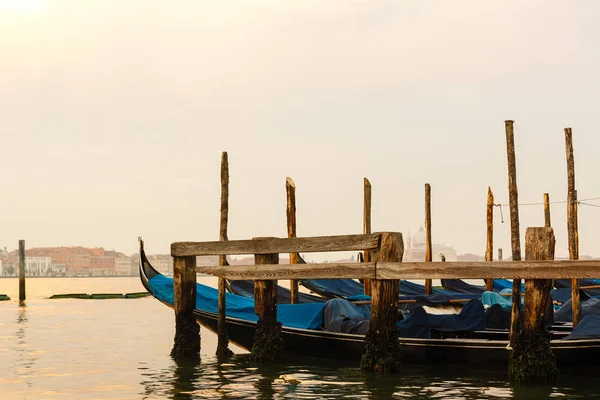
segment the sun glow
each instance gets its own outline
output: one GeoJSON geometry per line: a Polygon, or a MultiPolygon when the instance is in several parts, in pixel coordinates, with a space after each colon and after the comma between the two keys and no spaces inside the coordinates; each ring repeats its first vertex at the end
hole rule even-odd
{"type": "Polygon", "coordinates": [[[0,13],[6,12],[11,13],[36,13],[42,10],[47,0],[0,0],[0,13]]]}

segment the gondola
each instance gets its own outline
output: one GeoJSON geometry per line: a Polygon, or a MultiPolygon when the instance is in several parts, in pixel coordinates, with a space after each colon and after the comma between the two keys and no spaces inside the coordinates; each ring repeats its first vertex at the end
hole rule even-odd
{"type": "MultiPolygon", "coordinates": [[[[459,364],[471,366],[504,367],[508,364],[508,332],[500,330],[469,331],[469,338],[454,338],[450,335],[444,338],[399,338],[405,364],[459,364]]],[[[333,332],[324,330],[315,326],[309,329],[290,326],[284,323],[282,328],[283,350],[285,356],[300,357],[311,357],[346,360],[358,362],[365,350],[364,335],[333,332]]],[[[565,340],[565,336],[575,332],[566,327],[562,329],[551,330],[551,346],[556,357],[559,368],[572,366],[597,365],[600,354],[600,339],[587,339],[565,340]]],[[[161,274],[153,268],[146,256],[141,242],[140,255],[140,278],[143,285],[150,294],[169,307],[173,307],[173,280],[161,274]],[[162,291],[157,290],[157,281],[162,283],[162,291]]],[[[241,318],[229,315],[236,312],[228,310],[226,320],[226,326],[230,341],[243,349],[251,351],[256,323],[256,317],[241,318]]],[[[199,324],[213,332],[217,331],[216,296],[213,303],[197,305],[194,314],[199,324]]],[[[318,307],[321,303],[278,305],[278,310],[284,307],[288,314],[297,310],[299,314],[308,307],[318,307]]],[[[214,293],[215,289],[197,283],[197,291],[214,293]]],[[[227,293],[227,302],[243,299],[247,302],[253,300],[227,293]]]]}

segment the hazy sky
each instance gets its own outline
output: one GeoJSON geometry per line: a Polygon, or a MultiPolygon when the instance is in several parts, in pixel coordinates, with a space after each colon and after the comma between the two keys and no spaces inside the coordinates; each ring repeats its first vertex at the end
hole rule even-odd
{"type": "MultiPolygon", "coordinates": [[[[0,245],[15,249],[19,239],[26,239],[27,247],[66,245],[99,246],[131,253],[137,250],[137,236],[145,237],[149,253],[166,253],[174,240],[218,240],[221,151],[230,152],[230,239],[285,235],[285,177],[291,176],[297,184],[298,232],[299,236],[362,233],[362,177],[368,177],[373,185],[373,230],[416,231],[424,220],[424,183],[432,184],[433,241],[453,245],[460,252],[485,253],[486,187],[491,186],[498,202],[508,203],[504,119],[514,119],[520,202],[537,202],[548,191],[553,201],[566,200],[566,168],[563,127],[573,127],[578,198],[599,197],[600,93],[600,4],[596,0],[564,1],[322,1],[0,0],[0,245]]],[[[597,246],[600,208],[580,207],[580,253],[600,256],[597,246]]],[[[567,256],[565,203],[552,206],[552,219],[557,239],[557,256],[567,256]]],[[[504,225],[496,209],[495,247],[510,255],[509,210],[504,208],[504,225]]],[[[522,237],[527,226],[543,226],[543,206],[521,208],[522,237]]]]}

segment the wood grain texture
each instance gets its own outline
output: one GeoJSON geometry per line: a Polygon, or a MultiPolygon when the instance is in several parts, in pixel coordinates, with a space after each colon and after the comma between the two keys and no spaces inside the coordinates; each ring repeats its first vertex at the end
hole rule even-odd
{"type": "Polygon", "coordinates": [[[338,263],[316,264],[301,264],[293,265],[279,264],[275,265],[271,264],[259,265],[238,265],[230,267],[201,266],[196,269],[198,273],[202,273],[224,277],[229,280],[284,279],[356,279],[375,278],[375,262],[370,263],[338,263]]]}
{"type": "Polygon", "coordinates": [[[19,248],[18,252],[19,256],[19,263],[18,267],[19,279],[19,301],[23,303],[26,299],[26,294],[25,271],[25,240],[19,240],[19,248]]]}
{"type": "MultiPolygon", "coordinates": [[[[256,280],[254,286],[255,312],[259,317],[261,319],[268,321],[274,325],[276,321],[276,313],[277,297],[276,292],[277,280],[256,280]]],[[[279,260],[279,254],[257,254],[255,257],[255,262],[257,266],[268,264],[269,265],[277,265],[279,260]]]]}
{"type": "MultiPolygon", "coordinates": [[[[363,183],[363,234],[371,234],[371,208],[372,188],[370,182],[367,178],[364,178],[363,183]]],[[[371,283],[371,279],[364,279],[364,294],[370,296],[372,292],[371,283]]],[[[366,250],[365,248],[364,253],[365,262],[371,262],[371,255],[367,248],[366,250]]]]}
{"type": "MultiPolygon", "coordinates": [[[[493,224],[494,220],[493,217],[494,197],[493,193],[490,187],[488,187],[486,214],[487,229],[486,232],[486,247],[485,260],[489,262],[493,261],[493,224]]],[[[493,291],[493,279],[486,279],[486,291],[493,291]]]]}
{"type": "Polygon", "coordinates": [[[199,328],[193,313],[196,303],[196,257],[192,256],[190,257],[178,257],[174,258],[173,276],[174,288],[174,308],[176,324],[175,331],[174,347],[171,353],[173,355],[179,355],[188,356],[199,351],[200,345],[199,328]]]}
{"type": "MultiPolygon", "coordinates": [[[[506,120],[505,126],[507,149],[508,182],[511,230],[512,261],[521,261],[520,235],[519,220],[518,195],[516,169],[516,160],[514,142],[514,121],[506,120]]],[[[509,339],[511,346],[515,343],[516,335],[520,329],[520,307],[521,283],[520,279],[514,279],[512,288],[513,300],[511,314],[511,335],[509,339]]]]}
{"type": "MultiPolygon", "coordinates": [[[[552,279],[525,279],[524,319],[523,330],[530,332],[544,333],[544,326],[545,314],[551,310],[550,306],[552,301],[550,294],[553,287],[553,283],[552,279]]],[[[553,229],[549,227],[541,227],[539,228],[527,228],[525,237],[526,241],[525,254],[526,261],[541,260],[553,260],[555,251],[555,239],[553,229]]]]}
{"type": "MultiPolygon", "coordinates": [[[[218,341],[216,353],[218,357],[222,357],[227,355],[231,352],[228,349],[228,335],[226,329],[226,282],[224,277],[218,277],[218,312],[217,331],[218,341]]],[[[221,192],[220,215],[220,224],[219,237],[220,241],[228,241],[227,233],[228,221],[229,177],[229,171],[228,156],[227,152],[223,152],[221,162],[221,192]]],[[[219,255],[219,265],[223,266],[227,265],[226,255],[219,255]]]]}
{"type": "Polygon", "coordinates": [[[557,260],[553,261],[526,261],[514,262],[510,261],[498,262],[434,262],[430,263],[420,262],[404,262],[400,263],[376,262],[376,279],[422,279],[429,277],[436,279],[484,279],[488,278],[493,279],[569,279],[574,278],[581,279],[594,278],[598,276],[600,269],[600,260],[571,261],[557,260]]]}
{"type": "Polygon", "coordinates": [[[225,242],[216,241],[208,242],[176,242],[171,244],[171,253],[172,257],[218,255],[263,254],[300,252],[327,252],[331,251],[372,250],[377,248],[379,243],[379,233],[369,235],[349,235],[291,238],[273,238],[262,240],[233,240],[225,242]]]}
{"type": "MultiPolygon", "coordinates": [[[[572,132],[572,128],[564,128],[565,138],[565,143],[567,170],[567,228],[568,236],[569,260],[579,260],[577,205],[577,195],[575,181],[575,175],[574,156],[572,132]]],[[[574,327],[579,323],[581,315],[581,311],[579,289],[579,282],[573,278],[571,283],[572,291],[573,321],[574,327]]]]}
{"type": "MultiPolygon", "coordinates": [[[[426,235],[425,252],[425,262],[432,262],[432,245],[431,210],[431,187],[429,183],[425,183],[425,231],[426,235]]],[[[428,295],[432,293],[432,279],[425,279],[425,294],[428,295]]]]}
{"type": "MultiPolygon", "coordinates": [[[[297,236],[296,231],[296,204],[295,191],[296,187],[294,182],[290,177],[286,177],[286,195],[287,199],[286,206],[287,230],[288,238],[294,238],[297,236]]],[[[290,289],[291,303],[295,304],[299,303],[299,292],[298,281],[293,278],[290,282],[290,289]]],[[[289,253],[290,264],[298,264],[298,253],[294,252],[289,253]]]]}

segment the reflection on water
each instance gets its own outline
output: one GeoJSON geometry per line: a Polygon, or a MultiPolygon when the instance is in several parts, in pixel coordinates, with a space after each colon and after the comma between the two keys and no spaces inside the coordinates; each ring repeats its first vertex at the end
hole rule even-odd
{"type": "MultiPolygon", "coordinates": [[[[171,310],[151,298],[100,300],[53,300],[37,297],[32,293],[26,307],[14,302],[0,302],[0,399],[125,399],[291,399],[480,399],[546,399],[550,397],[575,398],[600,398],[596,377],[600,369],[589,369],[588,376],[564,375],[556,387],[512,388],[505,374],[496,372],[458,370],[433,366],[426,368],[406,368],[398,375],[365,374],[353,363],[305,359],[286,359],[278,363],[259,365],[250,361],[247,353],[236,350],[238,354],[219,364],[215,356],[216,336],[202,329],[202,359],[177,362],[170,357],[174,331],[174,316],[171,310]]],[[[34,283],[48,292],[51,285],[73,288],[88,293],[104,291],[97,288],[114,287],[114,291],[128,292],[139,291],[141,286],[136,279],[54,279],[47,282],[40,278],[34,283]]],[[[9,292],[1,287],[9,280],[0,280],[0,291],[9,292]]]]}

